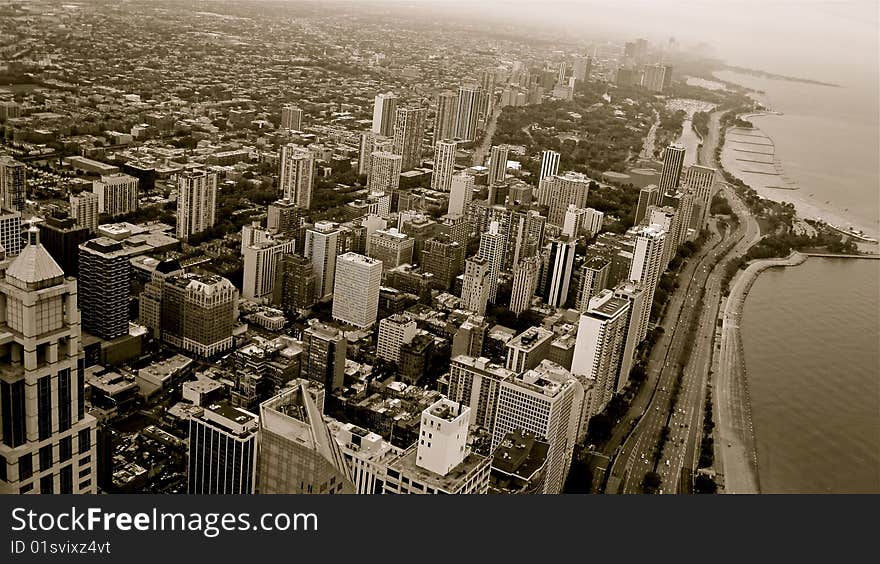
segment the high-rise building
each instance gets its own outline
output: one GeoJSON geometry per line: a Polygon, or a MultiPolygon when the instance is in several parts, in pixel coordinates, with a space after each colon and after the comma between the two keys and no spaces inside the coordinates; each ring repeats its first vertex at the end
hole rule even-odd
{"type": "Polygon", "coordinates": [[[290,143],[282,146],[280,158],[279,187],[283,198],[288,199],[301,208],[310,209],[315,172],[314,167],[314,154],[306,148],[295,144],[290,143]]]}
{"type": "Polygon", "coordinates": [[[402,169],[402,158],[400,155],[384,151],[382,152],[375,152],[371,154],[369,172],[367,182],[367,188],[372,192],[381,192],[387,194],[392,194],[398,190],[399,186],[400,176],[402,169]]]}
{"type": "Polygon", "coordinates": [[[608,279],[611,265],[611,261],[607,257],[598,255],[587,258],[580,267],[580,276],[578,282],[578,287],[575,300],[575,309],[580,313],[585,313],[589,306],[590,299],[598,294],[607,287],[608,279]]]}
{"type": "Polygon", "coordinates": [[[138,195],[139,185],[138,178],[120,173],[109,175],[103,175],[101,179],[93,182],[92,191],[97,194],[99,211],[112,217],[128,214],[138,209],[138,195]]]}
{"type": "Polygon", "coordinates": [[[506,347],[507,351],[506,368],[517,373],[537,367],[543,360],[547,359],[551,346],[555,336],[553,332],[543,328],[535,326],[527,329],[507,342],[506,347]]]}
{"type": "Polygon", "coordinates": [[[303,332],[303,359],[300,372],[308,379],[322,384],[326,390],[331,392],[342,388],[344,381],[346,353],[346,340],[342,333],[333,327],[312,320],[303,332]]]}
{"type": "Polygon", "coordinates": [[[427,116],[427,108],[398,108],[396,112],[393,136],[392,152],[402,157],[401,165],[403,170],[410,170],[420,165],[422,142],[425,135],[425,128],[427,116]]]}
{"type": "Polygon", "coordinates": [[[78,226],[72,218],[61,218],[50,216],[37,225],[40,231],[40,240],[44,247],[64,271],[67,276],[79,277],[79,245],[83,243],[92,237],[88,228],[78,226]]]}
{"type": "Polygon", "coordinates": [[[83,243],[79,248],[79,303],[83,330],[108,341],[129,333],[129,290],[131,266],[130,261],[131,255],[124,247],[122,242],[106,237],[100,237],[83,243]]]}
{"type": "Polygon", "coordinates": [[[383,266],[381,261],[360,254],[349,252],[337,257],[337,262],[333,295],[332,315],[335,320],[362,328],[370,327],[376,321],[383,266]]]}
{"type": "Polygon", "coordinates": [[[659,183],[659,188],[661,195],[678,188],[682,171],[686,150],[684,146],[677,144],[671,144],[664,150],[663,161],[659,183]]]}
{"type": "Polygon", "coordinates": [[[437,107],[434,125],[433,142],[435,146],[438,142],[455,137],[456,133],[458,95],[452,91],[444,91],[439,94],[437,98],[437,107]]]}
{"type": "Polygon", "coordinates": [[[627,332],[615,389],[616,393],[621,393],[628,381],[630,372],[632,368],[640,330],[639,323],[642,317],[643,309],[647,306],[645,293],[640,284],[632,282],[624,282],[613,289],[614,296],[628,301],[630,306],[627,318],[627,332]]]}
{"type": "Polygon", "coordinates": [[[449,202],[448,207],[448,215],[455,217],[460,217],[465,214],[468,209],[473,197],[474,183],[474,177],[465,171],[458,174],[453,174],[450,186],[449,202]]]}
{"type": "Polygon", "coordinates": [[[21,212],[0,208],[0,247],[5,251],[7,258],[17,256],[21,250],[22,246],[22,229],[21,212]]]}
{"type": "Polygon", "coordinates": [[[26,203],[26,165],[7,156],[0,156],[0,209],[5,209],[13,211],[23,211],[26,203]]]}
{"type": "Polygon", "coordinates": [[[581,209],[586,208],[590,182],[589,178],[582,174],[569,172],[563,175],[553,175],[545,178],[542,182],[542,197],[546,197],[549,208],[547,219],[548,223],[560,227],[564,226],[565,216],[568,206],[572,204],[581,209]]]}
{"type": "Polygon", "coordinates": [[[28,231],[28,244],[9,265],[0,284],[0,334],[4,337],[0,350],[0,412],[2,416],[0,444],[0,494],[51,493],[96,493],[97,487],[96,420],[85,411],[85,380],[76,281],[67,277],[39,242],[39,229],[32,225],[28,231]]]}
{"type": "Polygon", "coordinates": [[[671,83],[672,67],[658,64],[654,65],[645,65],[642,70],[642,86],[654,92],[662,93],[666,87],[671,83]]]}
{"type": "Polygon", "coordinates": [[[287,104],[282,107],[281,116],[281,128],[283,129],[301,131],[302,129],[303,111],[301,108],[288,104],[287,104]]]}
{"type": "Polygon", "coordinates": [[[572,374],[593,380],[594,385],[588,415],[591,417],[601,412],[617,390],[618,378],[627,335],[630,304],[628,300],[615,297],[613,291],[605,289],[590,300],[587,311],[580,316],[572,368],[572,374]]]}
{"type": "Polygon", "coordinates": [[[382,319],[379,324],[379,332],[376,351],[378,357],[382,358],[389,362],[398,363],[400,360],[400,351],[403,344],[410,343],[417,333],[417,325],[415,321],[411,316],[404,314],[395,314],[382,319]]]}
{"type": "Polygon", "coordinates": [[[217,173],[201,169],[183,172],[178,175],[178,190],[176,234],[178,238],[185,240],[194,234],[204,231],[213,227],[216,219],[217,173]]]}
{"type": "Polygon", "coordinates": [[[260,404],[259,452],[257,466],[257,493],[264,494],[335,494],[354,493],[355,489],[352,483],[349,470],[339,446],[331,433],[305,383],[300,383],[297,387],[283,391],[278,395],[260,404]]]}
{"type": "Polygon", "coordinates": [[[506,175],[509,149],[508,145],[496,145],[491,148],[490,157],[488,183],[491,185],[504,180],[506,175]]]}
{"type": "Polygon", "coordinates": [[[267,214],[267,229],[279,236],[295,240],[297,250],[303,249],[304,239],[305,232],[304,225],[307,213],[306,210],[296,205],[292,200],[286,199],[280,199],[268,205],[267,214]]]}
{"type": "Polygon", "coordinates": [[[685,173],[685,181],[690,188],[694,193],[694,209],[693,220],[689,226],[693,228],[698,232],[705,228],[707,223],[710,211],[712,198],[714,197],[714,186],[716,174],[716,169],[693,164],[685,173]]]}
{"type": "Polygon", "coordinates": [[[200,414],[192,416],[189,421],[187,494],[204,495],[254,494],[256,479],[258,416],[245,410],[222,403],[205,406],[200,414]]]}
{"type": "Polygon", "coordinates": [[[498,397],[501,383],[514,377],[515,373],[499,365],[492,363],[488,358],[465,355],[455,355],[452,359],[446,379],[447,389],[447,397],[453,401],[469,407],[472,415],[471,425],[491,430],[494,426],[498,397]]]}
{"type": "Polygon", "coordinates": [[[448,235],[442,234],[425,241],[420,260],[421,268],[424,273],[432,274],[435,287],[443,291],[449,291],[455,279],[461,272],[464,261],[464,255],[465,249],[457,242],[451,239],[448,235]]]}
{"type": "Polygon", "coordinates": [[[393,137],[398,98],[391,92],[377,94],[374,100],[374,107],[372,125],[372,129],[373,133],[387,137],[393,137]]]}
{"type": "Polygon", "coordinates": [[[96,232],[99,224],[99,195],[92,192],[83,192],[76,196],[71,195],[69,199],[70,207],[70,217],[75,221],[76,225],[87,229],[92,233],[96,232]]]}
{"type": "Polygon", "coordinates": [[[394,228],[376,230],[370,237],[370,250],[368,256],[381,262],[384,273],[403,264],[412,264],[414,253],[414,239],[394,228]]]}
{"type": "Polygon", "coordinates": [[[633,259],[628,279],[633,282],[640,283],[645,292],[645,305],[641,320],[638,321],[639,327],[639,335],[638,342],[642,342],[647,334],[648,324],[655,291],[661,275],[665,267],[663,260],[663,255],[666,233],[659,225],[650,225],[640,229],[636,233],[636,243],[633,255],[633,259]]]}
{"type": "Polygon", "coordinates": [[[657,205],[659,203],[661,194],[658,186],[653,184],[641,188],[634,218],[633,225],[640,225],[647,215],[648,207],[657,205]]]}
{"type": "Polygon", "coordinates": [[[449,193],[455,169],[455,156],[457,144],[455,141],[445,140],[435,144],[434,162],[431,185],[430,189],[449,193]]]}
{"type": "Polygon", "coordinates": [[[581,383],[564,368],[548,360],[544,360],[538,367],[527,371],[501,383],[499,393],[495,424],[493,429],[491,449],[495,451],[507,434],[519,430],[528,431],[550,443],[547,472],[543,494],[561,493],[571,465],[584,397],[584,389],[581,383]]]}
{"type": "Polygon", "coordinates": [[[547,246],[546,280],[543,293],[544,300],[550,307],[563,308],[568,298],[570,282],[573,273],[573,269],[576,241],[563,236],[562,238],[551,239],[547,246]]]}
{"type": "Polygon", "coordinates": [[[541,261],[539,256],[532,256],[521,259],[514,268],[512,288],[509,308],[512,313],[519,315],[530,308],[531,301],[537,289],[540,278],[541,261]]]}
{"type": "Polygon", "coordinates": [[[475,86],[461,86],[459,89],[456,113],[456,137],[470,141],[476,140],[477,135],[478,119],[480,99],[482,91],[479,87],[475,86]]]}
{"type": "Polygon", "coordinates": [[[275,282],[273,290],[273,304],[280,306],[286,313],[300,313],[311,307],[315,300],[315,275],[312,268],[312,263],[306,258],[296,254],[282,254],[278,259],[275,271],[275,282]]]}
{"type": "Polygon", "coordinates": [[[592,68],[592,58],[588,56],[576,57],[572,70],[572,76],[579,81],[585,81],[589,79],[592,68]]]}
{"type": "Polygon", "coordinates": [[[314,227],[306,229],[304,252],[305,256],[311,260],[315,277],[315,298],[319,300],[333,293],[333,289],[336,266],[337,247],[340,232],[338,224],[324,221],[315,222],[314,227]]]}
{"type": "Polygon", "coordinates": [[[489,229],[480,236],[479,256],[487,260],[490,267],[488,301],[494,304],[496,302],[500,276],[504,262],[506,245],[506,235],[500,232],[499,223],[494,221],[489,225],[489,229]]]}
{"type": "Polygon", "coordinates": [[[462,287],[461,302],[461,307],[480,316],[485,315],[491,283],[491,265],[487,259],[478,256],[466,260],[462,287]]]}
{"type": "MultiPolygon", "coordinates": [[[[542,156],[540,172],[538,180],[540,181],[549,176],[553,176],[558,173],[560,156],[558,152],[550,150],[542,150],[542,156]]],[[[547,204],[541,201],[542,205],[547,205],[547,204]]]]}
{"type": "Polygon", "coordinates": [[[269,296],[273,293],[276,277],[277,264],[281,255],[295,252],[295,240],[281,237],[271,237],[266,240],[245,247],[242,252],[243,258],[243,272],[242,297],[250,299],[257,299],[269,296]]]}

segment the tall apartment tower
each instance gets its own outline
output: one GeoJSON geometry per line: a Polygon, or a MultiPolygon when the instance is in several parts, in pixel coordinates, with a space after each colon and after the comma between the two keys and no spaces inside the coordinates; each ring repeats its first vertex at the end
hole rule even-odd
{"type": "Polygon", "coordinates": [[[546,198],[549,207],[547,222],[560,228],[564,226],[566,212],[570,204],[579,209],[587,208],[587,200],[590,182],[588,178],[582,174],[572,172],[562,175],[553,175],[545,178],[542,182],[542,198],[546,198]]]}
{"type": "Polygon", "coordinates": [[[301,208],[310,209],[315,172],[314,167],[314,154],[306,148],[289,142],[282,147],[280,158],[279,187],[283,198],[288,199],[301,208]]]}
{"type": "Polygon", "coordinates": [[[466,140],[472,140],[476,139],[477,134],[479,106],[482,90],[477,86],[461,86],[459,89],[456,114],[456,137],[466,140]]]}
{"type": "Polygon", "coordinates": [[[668,191],[673,190],[679,186],[684,160],[686,150],[684,146],[677,144],[673,144],[665,148],[659,184],[660,193],[663,194],[668,191]]]}
{"type": "Polygon", "coordinates": [[[383,151],[381,152],[373,152],[370,159],[370,164],[367,182],[367,187],[370,192],[381,192],[390,195],[397,191],[399,187],[400,175],[403,168],[402,156],[391,152],[383,151]]]}
{"type": "Polygon", "coordinates": [[[437,107],[434,125],[433,141],[434,145],[441,141],[455,137],[456,132],[458,95],[452,91],[444,91],[439,94],[437,98],[437,107]]]}
{"type": "Polygon", "coordinates": [[[479,316],[485,315],[491,283],[491,265],[487,259],[478,256],[466,260],[461,299],[461,307],[479,316]]]}
{"type": "Polygon", "coordinates": [[[387,137],[393,137],[398,98],[391,92],[377,94],[374,100],[374,107],[372,123],[372,129],[373,133],[387,137]]]}
{"type": "Polygon", "coordinates": [[[661,275],[665,268],[663,250],[667,233],[658,225],[650,225],[636,231],[636,243],[633,254],[633,258],[629,276],[630,281],[640,283],[646,294],[645,307],[639,325],[639,335],[638,342],[642,342],[647,334],[648,324],[655,291],[661,275]]]}
{"type": "Polygon", "coordinates": [[[254,493],[256,484],[257,438],[259,423],[257,415],[225,403],[206,405],[201,414],[192,416],[189,421],[187,493],[193,495],[241,495],[254,493]]]}
{"type": "Polygon", "coordinates": [[[340,331],[333,327],[314,321],[310,321],[309,325],[303,332],[303,360],[301,370],[303,377],[322,384],[328,392],[342,388],[344,381],[346,354],[346,339],[340,331]]]}
{"type": "Polygon", "coordinates": [[[131,265],[130,261],[131,255],[124,247],[122,242],[106,237],[100,237],[81,244],[79,248],[79,304],[81,312],[81,324],[84,331],[106,340],[111,340],[129,333],[129,289],[131,265]]]}
{"type": "Polygon", "coordinates": [[[332,316],[335,320],[362,328],[370,327],[376,322],[382,274],[382,262],[360,254],[349,252],[337,257],[335,280],[333,294],[332,316]]]}
{"type": "Polygon", "coordinates": [[[472,414],[471,425],[480,427],[490,430],[494,427],[499,392],[501,383],[515,377],[516,373],[492,362],[488,358],[465,355],[457,355],[452,358],[447,379],[448,390],[446,395],[450,399],[460,404],[469,406],[472,414]]]}
{"type": "Polygon", "coordinates": [[[336,267],[337,248],[340,231],[338,224],[324,221],[314,223],[313,227],[306,230],[304,252],[305,256],[311,260],[312,265],[315,276],[315,297],[319,300],[332,294],[336,267]]]}
{"type": "Polygon", "coordinates": [[[693,164],[685,173],[685,181],[694,193],[694,209],[693,220],[690,226],[699,232],[706,226],[710,212],[712,198],[714,197],[714,188],[716,173],[716,169],[693,164]]]}
{"type": "Polygon", "coordinates": [[[280,306],[286,313],[300,313],[311,307],[315,300],[315,275],[313,271],[311,261],[297,254],[284,254],[279,257],[276,267],[276,276],[273,291],[273,304],[280,306]]]}
{"type": "Polygon", "coordinates": [[[44,221],[38,224],[41,243],[63,270],[67,276],[79,277],[79,245],[89,240],[92,236],[88,228],[78,226],[72,218],[63,218],[47,216],[44,221]]]}
{"type": "Polygon", "coordinates": [[[100,180],[93,182],[92,191],[97,194],[99,211],[112,217],[128,214],[138,209],[138,179],[126,174],[119,173],[110,175],[103,175],[100,180]]]}
{"type": "Polygon", "coordinates": [[[491,148],[490,155],[488,182],[491,185],[504,180],[506,176],[509,147],[506,145],[496,145],[491,148]]]}
{"type": "Polygon", "coordinates": [[[278,395],[260,404],[259,453],[257,465],[257,494],[342,494],[355,492],[348,467],[341,451],[305,383],[300,383],[297,387],[283,391],[278,395]]]}
{"type": "Polygon", "coordinates": [[[389,362],[399,363],[400,359],[400,350],[402,345],[410,343],[416,335],[417,331],[417,325],[415,321],[411,316],[403,314],[394,314],[381,320],[379,324],[379,332],[376,351],[378,356],[389,362]]]}
{"type": "Polygon", "coordinates": [[[419,166],[421,159],[421,153],[422,143],[425,133],[427,114],[427,108],[400,108],[396,110],[392,147],[392,152],[402,157],[402,170],[409,170],[419,166]]]}
{"type": "Polygon", "coordinates": [[[627,322],[627,333],[616,386],[616,393],[622,392],[628,380],[632,368],[640,330],[639,323],[642,317],[643,309],[648,306],[644,290],[640,284],[632,282],[623,282],[613,289],[614,297],[627,300],[630,304],[627,322]]]}
{"type": "Polygon", "coordinates": [[[413,238],[401,232],[396,228],[378,229],[370,235],[369,244],[370,250],[368,256],[381,262],[385,273],[403,264],[413,264],[415,242],[413,238]]]}
{"type": "Polygon", "coordinates": [[[302,130],[303,110],[296,106],[288,104],[282,107],[281,116],[281,128],[283,129],[300,131],[302,130]]]}
{"type": "MultiPolygon", "coordinates": [[[[560,156],[558,152],[550,150],[544,150],[542,153],[542,157],[539,178],[539,182],[549,176],[553,176],[558,173],[560,156]]],[[[542,206],[547,204],[542,202],[542,206]]]]}
{"type": "Polygon", "coordinates": [[[216,217],[217,173],[201,169],[184,172],[178,175],[178,187],[177,220],[176,234],[179,239],[186,240],[189,236],[210,229],[215,223],[216,217]]]}
{"type": "Polygon", "coordinates": [[[551,444],[547,459],[547,472],[543,493],[554,494],[561,492],[570,468],[577,436],[584,397],[584,387],[569,371],[551,361],[543,360],[540,365],[508,380],[501,382],[495,423],[492,434],[491,451],[495,450],[508,433],[521,429],[533,433],[551,444]]]}
{"type": "Polygon", "coordinates": [[[449,192],[451,187],[452,180],[455,169],[455,156],[457,144],[455,141],[447,140],[436,143],[434,157],[434,165],[431,184],[431,189],[444,192],[449,192]]]}
{"type": "Polygon", "coordinates": [[[0,408],[2,415],[0,446],[0,494],[49,493],[96,493],[97,487],[96,420],[85,412],[84,371],[76,280],[64,277],[63,271],[39,242],[39,229],[32,225],[28,231],[28,244],[9,265],[0,284],[0,376],[0,408]]]}
{"type": "Polygon", "coordinates": [[[498,222],[494,221],[489,225],[488,231],[483,233],[480,239],[479,256],[487,260],[490,266],[489,281],[489,290],[488,301],[494,304],[497,298],[497,292],[501,273],[505,257],[506,243],[506,235],[500,232],[500,228],[498,222]]]}
{"type": "Polygon", "coordinates": [[[242,249],[243,261],[243,272],[242,297],[252,299],[259,299],[272,295],[275,285],[277,265],[281,255],[295,252],[295,239],[273,238],[250,245],[242,249]]]}
{"type": "Polygon", "coordinates": [[[549,250],[548,259],[546,266],[546,281],[543,294],[544,300],[550,307],[563,308],[568,298],[571,277],[572,279],[576,240],[565,237],[555,239],[551,239],[547,246],[549,250]]]}
{"type": "Polygon", "coordinates": [[[580,267],[580,276],[578,282],[578,287],[575,300],[575,309],[580,313],[585,313],[589,307],[590,299],[597,295],[603,290],[607,288],[609,275],[611,268],[611,262],[607,257],[601,256],[591,256],[580,267]]]}
{"type": "Polygon", "coordinates": [[[588,415],[592,417],[602,411],[616,391],[622,358],[627,334],[630,303],[625,299],[615,297],[612,291],[607,289],[591,299],[586,313],[580,316],[571,373],[593,380],[594,384],[588,415]]]}
{"type": "Polygon", "coordinates": [[[450,186],[449,202],[448,207],[448,215],[455,217],[461,217],[466,213],[473,198],[474,183],[474,177],[463,171],[457,174],[453,174],[450,186]]]}
{"type": "Polygon", "coordinates": [[[304,230],[303,226],[308,213],[302,208],[297,206],[293,201],[285,199],[281,199],[269,204],[267,211],[267,229],[272,232],[283,237],[294,239],[298,250],[303,247],[304,239],[304,230]]]}
{"type": "Polygon", "coordinates": [[[92,192],[83,192],[76,196],[71,195],[69,199],[70,207],[70,217],[75,220],[77,226],[86,228],[92,233],[96,232],[99,224],[99,199],[98,195],[92,192]]]}
{"type": "Polygon", "coordinates": [[[657,205],[660,201],[661,194],[658,185],[651,184],[646,186],[640,190],[639,197],[635,213],[633,225],[635,226],[641,224],[647,215],[648,207],[657,205]]]}
{"type": "Polygon", "coordinates": [[[0,208],[20,212],[24,210],[26,199],[26,168],[25,164],[6,156],[0,156],[0,208]]]}
{"type": "Polygon", "coordinates": [[[530,308],[532,298],[536,292],[540,278],[541,261],[539,256],[532,256],[521,259],[515,266],[513,273],[513,281],[509,308],[512,313],[519,315],[530,308]]]}
{"type": "Polygon", "coordinates": [[[420,263],[422,271],[433,275],[436,287],[443,291],[448,291],[456,278],[462,271],[465,259],[464,254],[465,250],[458,242],[453,240],[447,235],[441,234],[436,237],[426,240],[421,254],[420,263]]]}

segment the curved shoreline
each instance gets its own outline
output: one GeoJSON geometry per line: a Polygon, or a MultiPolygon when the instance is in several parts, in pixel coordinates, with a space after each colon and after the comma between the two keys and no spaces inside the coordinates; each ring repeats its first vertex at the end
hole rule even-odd
{"type": "Polygon", "coordinates": [[[742,271],[738,273],[732,282],[731,290],[720,313],[721,327],[720,346],[718,352],[718,369],[714,372],[713,395],[718,421],[716,430],[715,453],[717,472],[724,476],[724,493],[760,493],[757,451],[751,415],[751,401],[749,395],[748,376],[741,336],[740,323],[746,298],[760,273],[770,268],[796,266],[807,260],[807,255],[795,251],[786,258],[765,259],[753,261],[742,271]]]}

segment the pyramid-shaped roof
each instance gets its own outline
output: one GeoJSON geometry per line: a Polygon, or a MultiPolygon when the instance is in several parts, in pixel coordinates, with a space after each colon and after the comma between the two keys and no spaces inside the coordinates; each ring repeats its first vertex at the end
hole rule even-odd
{"type": "Polygon", "coordinates": [[[33,223],[28,231],[29,243],[12,262],[7,269],[6,276],[30,286],[54,279],[64,277],[64,271],[39,242],[39,231],[33,223]]]}

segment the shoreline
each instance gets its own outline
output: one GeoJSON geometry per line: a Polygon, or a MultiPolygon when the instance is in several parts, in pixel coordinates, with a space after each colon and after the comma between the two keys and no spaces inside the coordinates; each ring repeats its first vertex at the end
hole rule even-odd
{"type": "Polygon", "coordinates": [[[771,268],[797,266],[807,261],[808,255],[796,251],[785,258],[761,259],[749,263],[745,270],[740,271],[731,282],[731,290],[719,312],[721,323],[720,346],[717,351],[717,367],[713,372],[713,402],[718,421],[715,445],[716,472],[724,477],[723,489],[725,493],[760,493],[760,477],[754,429],[752,422],[747,370],[740,325],[745,304],[749,292],[761,273],[771,268]]]}

